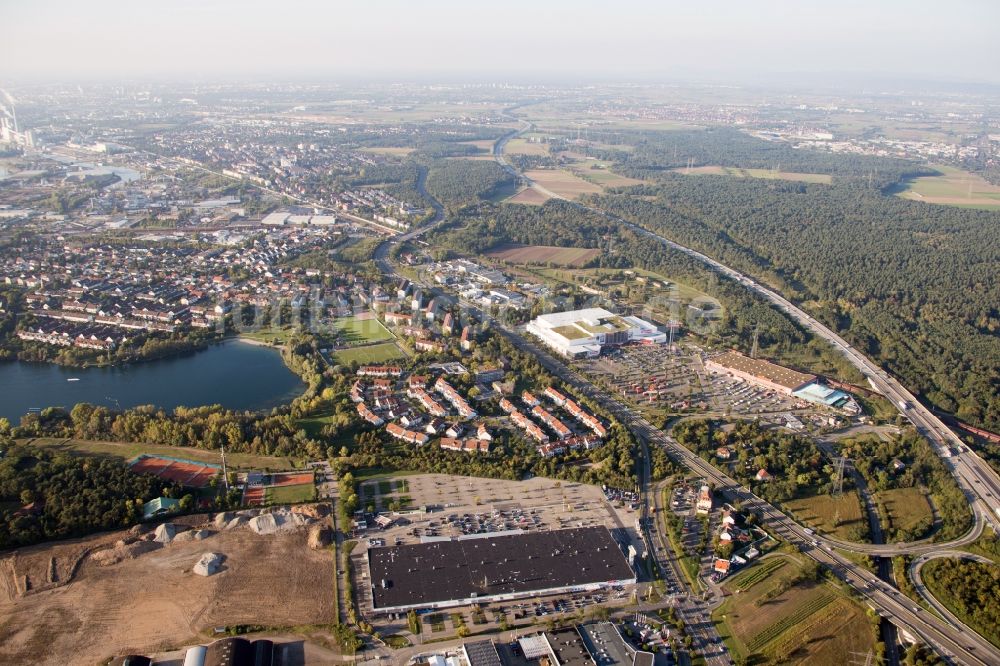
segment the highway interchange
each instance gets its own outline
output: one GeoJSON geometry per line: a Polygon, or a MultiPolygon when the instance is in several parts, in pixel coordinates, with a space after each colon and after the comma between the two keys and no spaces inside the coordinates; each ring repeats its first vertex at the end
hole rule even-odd
{"type": "MultiPolygon", "coordinates": [[[[713,484],[723,496],[761,514],[770,530],[828,569],[881,616],[910,636],[921,638],[952,663],[988,666],[1000,664],[1000,650],[948,614],[946,620],[926,611],[887,582],[833,549],[878,556],[917,555],[927,558],[947,555],[956,548],[977,540],[988,523],[1000,529],[1000,477],[901,384],[831,330],[773,290],[707,256],[620,218],[612,218],[657,242],[688,255],[762,296],[805,328],[831,344],[865,375],[871,386],[899,407],[902,414],[934,445],[966,495],[976,518],[971,532],[950,543],[923,542],[888,544],[849,543],[816,535],[684,447],[641,417],[636,411],[612,397],[519,332],[494,319],[470,302],[461,303],[473,316],[490,323],[519,349],[537,358],[547,370],[601,406],[631,430],[643,444],[643,466],[644,516],[648,518],[651,500],[648,479],[648,446],[660,446],[674,459],[713,484]]],[[[693,602],[678,609],[692,627],[695,646],[713,666],[730,663],[704,606],[693,602]]],[[[415,239],[446,220],[440,205],[435,203],[436,216],[428,225],[383,243],[376,251],[375,259],[386,274],[396,274],[387,257],[392,244],[415,239]]],[[[658,531],[649,529],[649,520],[643,520],[649,550],[661,572],[679,579],[675,564],[667,554],[658,531]]],[[[524,121],[520,128],[502,136],[494,145],[493,154],[498,163],[544,195],[564,199],[515,172],[502,156],[506,141],[532,128],[524,121]]]]}

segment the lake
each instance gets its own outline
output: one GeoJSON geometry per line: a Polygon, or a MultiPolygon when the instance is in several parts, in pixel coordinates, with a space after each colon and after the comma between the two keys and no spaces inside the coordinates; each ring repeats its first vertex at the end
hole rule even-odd
{"type": "Polygon", "coordinates": [[[67,368],[46,363],[0,362],[0,417],[6,417],[15,425],[30,408],[60,406],[70,409],[80,401],[113,408],[152,404],[168,410],[178,406],[198,406],[218,403],[230,409],[267,410],[290,401],[304,391],[305,384],[286,367],[277,351],[237,341],[229,341],[200,352],[172,358],[112,368],[67,368]]]}

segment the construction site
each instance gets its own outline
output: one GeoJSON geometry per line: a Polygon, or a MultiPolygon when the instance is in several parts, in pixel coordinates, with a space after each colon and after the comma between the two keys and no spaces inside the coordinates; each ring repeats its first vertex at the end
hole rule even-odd
{"type": "Polygon", "coordinates": [[[321,504],[181,517],[174,521],[20,549],[0,559],[0,615],[7,620],[0,627],[0,663],[67,664],[96,664],[119,654],[149,655],[174,651],[184,646],[207,643],[216,628],[247,624],[271,627],[330,624],[335,620],[333,553],[328,506],[321,504]]]}

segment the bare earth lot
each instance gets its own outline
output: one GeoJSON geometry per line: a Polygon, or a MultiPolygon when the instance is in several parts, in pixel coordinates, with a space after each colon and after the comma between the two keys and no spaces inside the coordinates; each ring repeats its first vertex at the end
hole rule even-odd
{"type": "Polygon", "coordinates": [[[108,547],[128,534],[124,531],[21,549],[0,559],[0,663],[95,664],[108,657],[128,652],[155,653],[203,641],[211,627],[241,623],[281,626],[328,623],[334,620],[332,551],[307,548],[308,528],[274,535],[259,535],[245,528],[216,532],[213,525],[201,525],[214,531],[208,538],[160,545],[142,542],[150,551],[105,567],[88,552],[108,547]],[[221,572],[207,578],[191,573],[194,564],[205,551],[226,555],[221,572]],[[24,594],[24,574],[28,575],[32,588],[24,594]],[[54,557],[56,577],[47,574],[54,557]]]}
{"type": "Polygon", "coordinates": [[[522,190],[512,197],[507,200],[508,203],[514,203],[528,205],[540,205],[546,202],[550,198],[534,189],[529,187],[522,190]]]}
{"type": "Polygon", "coordinates": [[[554,193],[567,198],[573,199],[580,195],[601,193],[603,189],[599,186],[588,182],[566,171],[551,169],[528,170],[525,174],[528,178],[554,193]]]}
{"type": "Polygon", "coordinates": [[[527,246],[510,244],[501,246],[488,252],[487,256],[518,264],[546,264],[551,263],[571,267],[581,267],[601,252],[597,249],[569,248],[550,246],[527,246]]]}

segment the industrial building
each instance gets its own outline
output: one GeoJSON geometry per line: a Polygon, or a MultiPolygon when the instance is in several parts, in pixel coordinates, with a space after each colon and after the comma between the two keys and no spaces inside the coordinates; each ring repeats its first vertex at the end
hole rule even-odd
{"type": "Polygon", "coordinates": [[[661,343],[666,342],[666,334],[658,330],[654,324],[631,315],[618,315],[602,308],[590,308],[542,315],[528,323],[526,330],[535,335],[546,345],[563,356],[573,358],[598,356],[604,346],[624,344],[628,342],[661,343]]]}
{"type": "Polygon", "coordinates": [[[743,379],[756,385],[809,402],[854,413],[860,411],[856,402],[848,393],[827,386],[818,382],[815,375],[803,373],[764,360],[751,358],[732,351],[707,359],[704,365],[711,373],[726,374],[743,379]]]}
{"type": "Polygon", "coordinates": [[[541,532],[480,534],[417,544],[370,548],[367,553],[372,602],[375,614],[395,613],[412,609],[441,608],[543,595],[576,592],[635,583],[636,577],[620,547],[606,527],[598,526],[541,532]]]}

